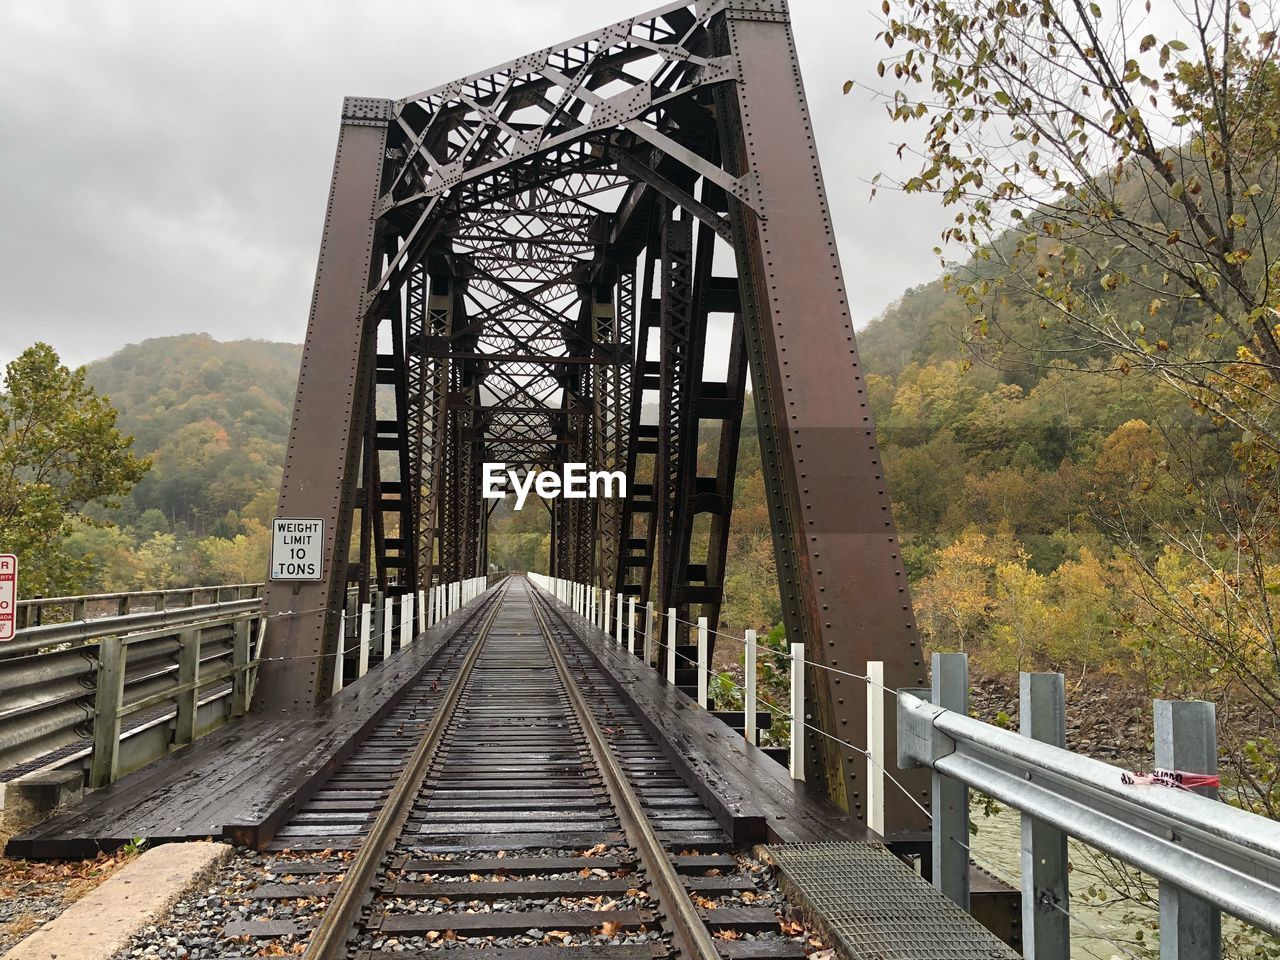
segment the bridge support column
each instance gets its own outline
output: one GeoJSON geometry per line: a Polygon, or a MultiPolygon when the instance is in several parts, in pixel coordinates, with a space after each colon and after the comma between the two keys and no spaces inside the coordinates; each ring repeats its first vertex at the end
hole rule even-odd
{"type": "Polygon", "coordinates": [[[392,101],[348,97],[344,104],[334,168],[277,512],[278,516],[324,519],[323,567],[319,581],[269,582],[263,603],[270,620],[264,654],[254,698],[255,708],[290,712],[311,709],[332,687],[321,683],[336,644],[347,579],[347,559],[376,350],[365,315],[370,303],[371,275],[379,271],[373,252],[380,232],[377,223],[392,101]]]}
{"type": "MultiPolygon", "coordinates": [[[[726,170],[746,185],[728,203],[741,289],[744,327],[787,639],[802,644],[812,664],[807,681],[814,726],[852,745],[815,737],[804,759],[810,778],[856,817],[865,819],[866,684],[823,668],[861,674],[868,660],[883,660],[888,688],[924,686],[925,671],[851,316],[793,38],[784,5],[728,0],[721,20],[713,23],[719,53],[732,57],[739,81],[718,90],[716,104],[726,170]]],[[[886,806],[887,833],[922,830],[928,819],[911,801],[886,806]]],[[[928,802],[928,782],[920,771],[899,771],[892,763],[889,772],[921,805],[928,802]]],[[[886,752],[896,757],[896,731],[889,730],[886,752]]]]}

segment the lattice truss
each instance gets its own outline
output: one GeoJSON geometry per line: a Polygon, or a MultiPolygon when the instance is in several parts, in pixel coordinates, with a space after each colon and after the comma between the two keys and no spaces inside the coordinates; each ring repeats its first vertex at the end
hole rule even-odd
{"type": "MultiPolygon", "coordinates": [[[[599,469],[627,470],[637,304],[636,259],[642,249],[660,242],[655,217],[683,208],[727,241],[726,194],[751,203],[750,178],[738,179],[722,169],[715,133],[714,89],[736,77],[730,57],[716,55],[708,26],[723,4],[673,4],[397,102],[391,108],[380,214],[385,243],[374,303],[383,318],[406,317],[406,401],[400,418],[409,424],[409,487],[416,487],[417,578],[462,575],[482,557],[462,557],[473,521],[466,505],[440,501],[470,495],[454,464],[502,462],[515,469],[533,470],[579,459],[599,469]],[[721,198],[714,206],[696,195],[721,198]]],[[[569,504],[559,523],[558,563],[566,573],[611,583],[624,568],[621,503],[569,504]]],[[[377,100],[363,106],[370,124],[382,121],[377,100]]]]}
{"type": "MultiPolygon", "coordinates": [[[[672,623],[677,654],[692,663],[687,624],[701,616],[718,626],[748,367],[787,638],[836,672],[805,671],[816,725],[833,736],[810,739],[807,765],[836,800],[859,812],[865,756],[839,742],[865,743],[866,693],[842,680],[880,659],[889,688],[924,684],[923,662],[877,445],[785,0],[692,0],[667,6],[399,101],[353,98],[345,100],[278,512],[325,521],[326,564],[318,581],[271,583],[266,601],[272,624],[254,698],[274,709],[304,709],[328,695],[350,630],[372,590],[394,595],[487,572],[487,512],[479,475],[485,461],[531,470],[573,461],[627,473],[626,500],[552,500],[551,572],[675,612],[654,638],[660,663],[672,623]]],[[[928,797],[927,782],[895,769],[894,781],[928,797]]],[[[915,806],[903,803],[892,817],[917,830],[915,806]]],[[[692,690],[698,673],[677,667],[677,683],[692,690]]]]}

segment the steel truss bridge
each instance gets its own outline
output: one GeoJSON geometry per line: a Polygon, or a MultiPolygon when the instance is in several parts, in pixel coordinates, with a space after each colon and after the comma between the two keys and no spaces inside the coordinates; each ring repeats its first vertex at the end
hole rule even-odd
{"type": "MultiPolygon", "coordinates": [[[[750,376],[787,634],[818,664],[860,672],[868,660],[883,660],[888,686],[920,686],[925,674],[787,10],[784,0],[716,0],[670,5],[400,100],[345,100],[278,514],[325,519],[325,576],[317,583],[268,585],[267,611],[321,610],[283,623],[267,637],[271,655],[294,658],[263,666],[256,703],[273,708],[309,708],[329,692],[344,590],[405,595],[436,582],[461,581],[487,571],[487,518],[495,502],[481,499],[481,464],[498,461],[518,470],[558,469],[566,461],[626,473],[627,499],[552,501],[551,574],[677,612],[679,645],[699,615],[719,624],[741,420],[750,376]],[[714,457],[698,462],[698,440],[718,430],[714,457]]],[[[809,778],[854,812],[863,809],[862,757],[815,736],[807,762],[809,778]]],[[[821,728],[865,741],[865,688],[820,673],[813,679],[812,706],[821,728]]],[[[925,821],[909,803],[893,814],[891,829],[920,829],[925,821]]],[[[901,772],[922,800],[929,791],[918,774],[901,772]]]]}

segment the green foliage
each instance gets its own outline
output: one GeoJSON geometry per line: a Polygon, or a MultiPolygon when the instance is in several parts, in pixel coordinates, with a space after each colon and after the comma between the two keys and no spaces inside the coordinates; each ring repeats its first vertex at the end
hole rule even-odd
{"type": "Polygon", "coordinates": [[[129,524],[133,516],[154,509],[169,519],[171,529],[180,523],[197,536],[215,532],[222,536],[238,534],[223,523],[229,511],[239,511],[263,490],[278,490],[300,358],[299,345],[254,341],[218,342],[203,334],[150,339],[88,366],[87,380],[112,398],[120,410],[121,427],[134,435],[136,448],[149,454],[154,467],[133,493],[127,509],[107,516],[117,522],[129,524]]]}
{"type": "Polygon", "coordinates": [[[88,567],[63,547],[87,505],[111,506],[117,503],[145,473],[150,463],[133,456],[130,438],[117,430],[117,411],[86,382],[85,368],[68,369],[49,345],[37,342],[7,366],[0,401],[0,546],[20,557],[19,589],[24,596],[74,592],[82,585],[88,567]]]}
{"type": "Polygon", "coordinates": [[[1220,0],[1173,10],[1160,24],[1199,38],[1194,47],[1154,34],[1137,8],[1046,2],[1030,8],[997,0],[885,0],[881,39],[891,52],[878,71],[894,84],[885,94],[891,117],[918,132],[919,170],[892,185],[907,192],[932,193],[957,213],[936,251],[961,250],[941,283],[910,291],[861,337],[863,357],[876,376],[869,392],[883,428],[886,472],[916,571],[917,613],[932,645],[972,650],[993,670],[1031,667],[1118,672],[1167,696],[1211,697],[1231,719],[1220,733],[1239,803],[1275,816],[1280,687],[1280,621],[1271,587],[1280,583],[1280,346],[1276,209],[1280,209],[1277,38],[1268,15],[1255,22],[1248,5],[1220,0]],[[927,484],[931,459],[948,479],[944,499],[927,484]],[[960,480],[946,461],[958,455],[963,466],[960,480]]]}

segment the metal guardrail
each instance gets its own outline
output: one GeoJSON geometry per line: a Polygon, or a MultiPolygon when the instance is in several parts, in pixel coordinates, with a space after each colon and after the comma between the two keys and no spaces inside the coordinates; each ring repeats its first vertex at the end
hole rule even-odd
{"type": "Polygon", "coordinates": [[[176,607],[185,607],[262,597],[264,583],[255,583],[197,586],[145,591],[119,592],[19,600],[16,607],[16,628],[20,630],[43,625],[49,622],[76,621],[109,616],[124,616],[138,611],[139,606],[151,612],[176,607]]]}
{"type": "Polygon", "coordinates": [[[50,649],[56,646],[66,648],[95,643],[104,636],[128,634],[144,630],[178,626],[227,614],[258,611],[261,606],[261,599],[252,598],[171,609],[162,609],[119,616],[103,617],[29,627],[18,631],[13,640],[0,644],[0,662],[50,649]]]}
{"type": "Polygon", "coordinates": [[[89,766],[91,786],[100,786],[247,712],[253,665],[251,642],[259,636],[263,621],[260,599],[243,600],[28,628],[0,647],[0,771],[53,755],[89,766]]]}
{"type": "MultiPolygon", "coordinates": [[[[134,594],[53,598],[40,604],[77,604],[82,610],[101,600],[124,610],[146,597],[193,599],[198,592],[250,597],[168,608],[26,627],[11,641],[0,644],[0,772],[33,763],[88,766],[90,786],[99,787],[248,712],[267,619],[262,607],[260,583],[134,594]]],[[[334,693],[343,686],[346,654],[354,654],[351,680],[369,670],[371,649],[379,649],[384,660],[431,625],[482,593],[487,585],[485,576],[392,598],[376,593],[369,603],[359,604],[356,590],[349,590],[344,605],[341,655],[336,658],[334,693]]]]}
{"type": "MultiPolygon", "coordinates": [[[[1118,767],[1065,750],[1064,687],[1060,674],[1022,674],[1021,735],[967,716],[967,667],[963,654],[933,655],[934,689],[898,691],[898,766],[924,766],[934,770],[933,881],[949,896],[966,907],[969,848],[967,788],[974,788],[1023,813],[1023,943],[1038,942],[1035,956],[1067,956],[1069,898],[1066,836],[1071,836],[1160,880],[1161,957],[1207,957],[1220,955],[1220,910],[1269,933],[1280,935],[1280,823],[1220,802],[1211,788],[1199,788],[1209,796],[1179,786],[1177,775],[1162,778],[1164,783],[1145,783],[1118,767]]],[[[1216,767],[1213,707],[1209,703],[1156,701],[1156,765],[1187,773],[1213,773],[1216,767]]]]}

